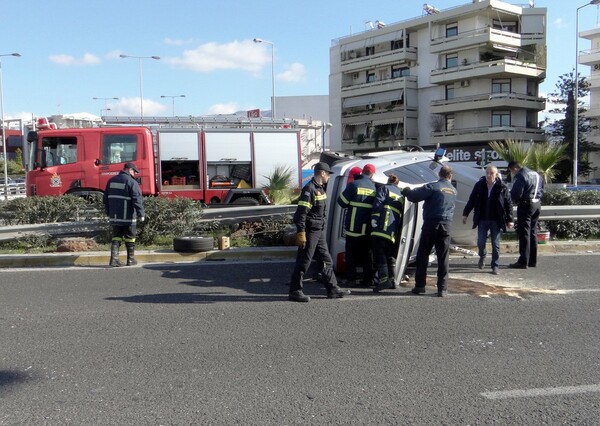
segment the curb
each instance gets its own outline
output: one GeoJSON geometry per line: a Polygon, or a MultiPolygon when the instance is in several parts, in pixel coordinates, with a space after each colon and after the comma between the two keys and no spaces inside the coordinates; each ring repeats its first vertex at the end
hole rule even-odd
{"type": "MultiPolygon", "coordinates": [[[[136,259],[140,264],[151,263],[189,263],[205,261],[262,261],[287,260],[296,258],[297,249],[294,245],[293,246],[235,248],[195,253],[183,253],[170,250],[147,251],[141,250],[136,252],[136,259]]],[[[108,267],[110,255],[108,251],[105,252],[64,253],[0,255],[0,268],[56,267],[83,266],[108,267]]],[[[600,241],[579,242],[575,241],[554,241],[547,244],[538,244],[538,254],[579,253],[600,253],[600,241]]],[[[518,254],[518,244],[514,242],[501,243],[501,254],[518,254]]],[[[471,246],[463,248],[477,253],[477,247],[471,246]]],[[[466,254],[453,252],[450,256],[466,256],[466,254]]],[[[125,260],[125,253],[121,252],[121,261],[125,260]]],[[[492,250],[488,243],[488,251],[492,250]]]]}

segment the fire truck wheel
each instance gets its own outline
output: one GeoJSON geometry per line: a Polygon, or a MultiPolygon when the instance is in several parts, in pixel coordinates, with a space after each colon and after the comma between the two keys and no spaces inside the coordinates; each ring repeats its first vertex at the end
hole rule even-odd
{"type": "Polygon", "coordinates": [[[260,204],[259,201],[254,198],[250,197],[242,197],[235,199],[232,203],[232,204],[241,205],[246,205],[257,206],[260,204]]]}
{"type": "Polygon", "coordinates": [[[188,236],[184,237],[175,237],[173,240],[173,245],[174,251],[179,252],[203,252],[212,250],[214,247],[214,241],[212,237],[192,236],[188,236]]]}

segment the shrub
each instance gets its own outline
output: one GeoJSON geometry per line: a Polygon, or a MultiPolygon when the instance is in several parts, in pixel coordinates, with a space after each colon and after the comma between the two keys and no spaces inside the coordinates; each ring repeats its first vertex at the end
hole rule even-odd
{"type": "Polygon", "coordinates": [[[64,222],[70,221],[89,220],[97,216],[95,201],[82,198],[78,196],[67,195],[59,197],[54,196],[36,197],[17,198],[0,204],[0,218],[8,225],[47,223],[64,222]]]}
{"type": "MultiPolygon", "coordinates": [[[[570,239],[588,239],[600,236],[600,220],[596,219],[592,220],[588,219],[582,220],[558,220],[544,221],[540,222],[540,226],[548,230],[555,238],[570,239]]],[[[542,200],[542,210],[544,205],[600,205],[600,191],[589,190],[581,191],[553,190],[544,192],[542,200]]]]}

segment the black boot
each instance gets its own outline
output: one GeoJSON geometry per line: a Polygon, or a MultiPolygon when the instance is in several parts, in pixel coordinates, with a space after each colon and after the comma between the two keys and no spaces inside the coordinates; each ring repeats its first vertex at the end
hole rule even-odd
{"type": "Polygon", "coordinates": [[[352,293],[351,292],[350,290],[343,289],[337,286],[338,285],[333,285],[329,287],[327,287],[327,298],[331,299],[336,298],[341,298],[352,293]]]}
{"type": "Polygon", "coordinates": [[[119,254],[120,242],[118,241],[113,241],[111,247],[111,254],[109,266],[114,267],[121,267],[122,265],[120,261],[119,260],[119,254]]]}
{"type": "Polygon", "coordinates": [[[135,250],[135,243],[128,242],[126,243],[127,257],[127,266],[137,265],[137,261],[134,256],[135,250]]]}

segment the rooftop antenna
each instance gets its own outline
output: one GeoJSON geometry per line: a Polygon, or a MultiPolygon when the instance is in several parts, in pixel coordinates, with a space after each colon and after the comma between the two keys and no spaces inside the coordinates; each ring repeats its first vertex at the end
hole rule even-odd
{"type": "Polygon", "coordinates": [[[375,27],[373,21],[368,20],[370,21],[365,21],[365,30],[374,29],[375,27]],[[368,26],[369,28],[366,27],[368,26]]]}
{"type": "Polygon", "coordinates": [[[423,7],[423,11],[425,15],[429,15],[439,13],[440,11],[439,9],[433,6],[428,4],[424,4],[423,7]]]}

